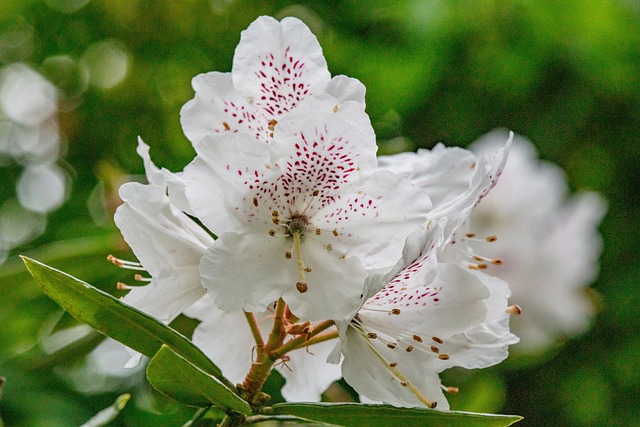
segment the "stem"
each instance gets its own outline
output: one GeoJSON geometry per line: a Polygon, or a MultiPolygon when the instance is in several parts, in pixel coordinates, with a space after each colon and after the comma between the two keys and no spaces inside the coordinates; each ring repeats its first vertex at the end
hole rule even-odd
{"type": "Polygon", "coordinates": [[[328,341],[339,337],[339,335],[337,331],[333,331],[326,334],[320,335],[308,340],[300,346],[297,348],[302,348],[321,343],[322,342],[328,341]]]}
{"type": "Polygon", "coordinates": [[[271,353],[274,355],[277,355],[276,359],[282,356],[291,351],[296,349],[306,347],[303,345],[317,335],[334,325],[334,322],[331,320],[327,320],[320,323],[314,327],[312,332],[307,336],[301,336],[296,338],[289,341],[281,347],[271,353]]]}
{"type": "Polygon", "coordinates": [[[245,312],[244,313],[252,333],[258,349],[258,352],[261,352],[264,347],[264,343],[255,316],[252,312],[245,312]]]}
{"type": "Polygon", "coordinates": [[[266,348],[267,352],[276,348],[281,344],[283,339],[282,322],[283,316],[286,306],[286,304],[282,298],[277,301],[276,310],[274,317],[274,321],[272,330],[269,336],[268,341],[266,348]]]}

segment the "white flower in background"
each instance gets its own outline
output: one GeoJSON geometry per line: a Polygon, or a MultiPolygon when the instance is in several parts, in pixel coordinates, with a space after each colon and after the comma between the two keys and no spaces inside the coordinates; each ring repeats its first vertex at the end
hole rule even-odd
{"type": "MultiPolygon", "coordinates": [[[[564,172],[555,165],[540,160],[534,146],[524,138],[516,137],[501,181],[473,212],[468,230],[480,235],[490,234],[499,236],[495,243],[480,246],[477,242],[470,242],[475,251],[487,257],[502,260],[502,265],[495,266],[488,262],[488,273],[501,278],[510,284],[513,301],[523,306],[523,314],[512,321],[512,328],[522,341],[515,349],[521,351],[541,350],[563,337],[576,335],[586,330],[594,313],[593,303],[587,292],[587,286],[596,278],[597,262],[602,246],[597,227],[606,210],[605,203],[597,193],[580,192],[570,197],[564,172]]],[[[504,137],[503,132],[493,132],[479,139],[471,148],[474,152],[485,153],[494,149],[504,137]]]]}
{"type": "Polygon", "coordinates": [[[404,238],[425,222],[430,206],[429,198],[404,179],[385,171],[377,172],[375,136],[368,117],[359,104],[350,101],[338,106],[336,99],[327,96],[321,99],[310,99],[280,121],[274,130],[274,137],[270,144],[257,144],[249,134],[207,136],[196,147],[198,156],[185,170],[186,195],[195,214],[218,238],[206,253],[201,264],[203,284],[219,308],[225,310],[264,311],[267,306],[282,296],[296,316],[309,320],[341,318],[351,312],[362,294],[366,268],[392,267],[400,255],[404,238]]]}
{"type": "Polygon", "coordinates": [[[294,110],[301,101],[315,95],[330,94],[342,102],[349,100],[357,101],[364,110],[365,87],[357,80],[343,76],[331,77],[321,48],[316,38],[302,21],[288,16],[280,22],[270,17],[264,16],[257,19],[242,33],[240,42],[236,49],[231,73],[212,72],[196,76],[192,83],[196,96],[184,106],[181,112],[181,121],[184,132],[195,146],[204,136],[220,133],[247,133],[262,141],[269,141],[273,135],[273,127],[288,113],[294,110]]]}
{"type": "MultiPolygon", "coordinates": [[[[206,296],[184,312],[188,316],[202,321],[194,331],[192,340],[199,347],[220,367],[226,377],[233,383],[242,383],[251,365],[256,345],[253,335],[245,319],[245,315],[242,310],[227,312],[217,309],[209,297],[206,296]]],[[[340,365],[326,363],[327,356],[335,345],[331,341],[316,344],[308,349],[300,349],[287,354],[286,361],[282,361],[275,365],[275,369],[283,376],[286,382],[280,392],[287,401],[319,401],[321,394],[335,381],[341,378],[340,365]]],[[[263,336],[267,336],[272,327],[273,319],[273,312],[268,310],[264,312],[254,314],[263,336]]]]}
{"type": "Polygon", "coordinates": [[[443,231],[443,243],[448,242],[453,236],[456,230],[465,222],[471,211],[487,194],[495,186],[507,159],[513,135],[511,134],[502,140],[502,144],[497,144],[496,150],[486,155],[479,156],[468,150],[456,147],[449,148],[439,143],[432,150],[420,149],[415,153],[411,152],[379,157],[379,169],[391,171],[406,178],[428,194],[431,200],[433,207],[428,216],[429,220],[438,221],[445,219],[443,231]]]}
{"type": "MultiPolygon", "coordinates": [[[[507,357],[509,345],[519,340],[509,332],[508,285],[500,280],[482,273],[472,271],[456,264],[438,263],[436,243],[439,225],[432,224],[430,231],[413,234],[407,240],[402,260],[393,272],[382,279],[386,285],[378,292],[366,300],[351,320],[338,322],[341,339],[340,349],[344,357],[342,372],[346,381],[365,398],[400,406],[422,406],[449,409],[438,374],[445,369],[457,366],[469,369],[486,367],[499,363],[507,357]]],[[[335,361],[337,357],[337,350],[330,358],[335,361]]]]}
{"type": "Polygon", "coordinates": [[[16,197],[20,207],[14,206],[11,196],[3,206],[13,206],[0,211],[0,222],[6,231],[0,234],[0,264],[11,250],[36,238],[46,230],[46,214],[60,207],[66,199],[69,185],[69,176],[57,163],[60,153],[60,136],[56,118],[58,99],[58,89],[41,75],[25,64],[15,63],[0,69],[0,167],[14,162],[24,168],[16,183],[16,197]],[[13,215],[18,209],[23,213],[17,215],[13,215]]]}

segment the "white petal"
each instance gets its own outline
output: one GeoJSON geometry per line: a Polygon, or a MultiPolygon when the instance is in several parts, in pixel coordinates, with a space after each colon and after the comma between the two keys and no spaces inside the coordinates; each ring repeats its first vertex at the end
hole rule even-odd
{"type": "Polygon", "coordinates": [[[326,206],[315,215],[312,220],[315,226],[329,230],[336,229],[339,235],[336,239],[336,246],[347,248],[349,255],[361,257],[367,268],[391,267],[399,259],[406,237],[424,225],[431,205],[428,196],[405,179],[383,170],[367,177],[361,185],[352,187],[348,193],[342,195],[332,204],[326,206]]]}
{"type": "Polygon", "coordinates": [[[427,406],[412,391],[409,386],[402,386],[401,381],[389,368],[389,363],[397,363],[396,369],[431,402],[437,402],[438,409],[448,409],[448,404],[440,387],[440,379],[436,373],[427,369],[411,357],[415,353],[409,353],[397,348],[392,350],[383,345],[376,344],[374,353],[371,347],[374,340],[370,340],[353,328],[348,328],[346,343],[343,347],[344,360],[342,366],[343,377],[356,391],[370,399],[404,407],[422,407],[427,406]]]}
{"type": "MultiPolygon", "coordinates": [[[[228,312],[221,311],[215,306],[209,297],[205,296],[195,304],[185,311],[185,315],[202,321],[194,331],[192,340],[215,364],[219,366],[225,376],[234,384],[242,382],[251,368],[253,350],[256,344],[243,312],[239,310],[228,312]]],[[[268,318],[269,313],[254,313],[264,333],[273,319],[268,318]]]]}
{"type": "Polygon", "coordinates": [[[366,88],[359,80],[342,75],[337,75],[332,78],[327,87],[326,92],[337,99],[341,103],[348,101],[357,101],[364,109],[365,105],[365,100],[366,88]]]}
{"type": "Polygon", "coordinates": [[[316,38],[302,21],[289,17],[279,22],[270,17],[262,16],[254,21],[241,35],[241,40],[236,49],[233,64],[233,82],[236,90],[244,96],[253,97],[253,104],[257,110],[277,120],[285,113],[290,111],[302,100],[310,95],[324,92],[330,77],[322,50],[316,38]]]}
{"type": "MultiPolygon", "coordinates": [[[[309,320],[340,319],[352,312],[357,306],[364,289],[365,278],[367,273],[358,258],[352,257],[342,257],[340,252],[324,244],[320,240],[305,236],[302,247],[304,265],[312,270],[306,273],[306,281],[308,290],[304,293],[300,293],[295,286],[289,286],[284,295],[284,299],[289,305],[291,310],[296,316],[309,320]]],[[[298,276],[294,276],[289,283],[295,285],[298,276]]],[[[290,260],[291,264],[296,260],[290,260]]]]}
{"type": "Polygon", "coordinates": [[[280,366],[276,368],[286,380],[286,383],[281,390],[282,395],[287,401],[308,402],[316,402],[320,401],[321,395],[332,383],[342,377],[340,365],[326,363],[327,356],[336,343],[328,341],[316,345],[310,346],[308,350],[302,349],[289,353],[290,360],[287,364],[288,368],[285,366],[280,366]]]}
{"type": "MultiPolygon", "coordinates": [[[[466,269],[453,264],[438,264],[437,274],[430,283],[423,283],[424,273],[421,268],[423,263],[413,263],[399,274],[393,281],[372,298],[367,301],[360,312],[359,317],[365,325],[370,325],[382,331],[406,331],[403,336],[410,342],[413,334],[420,335],[426,341],[433,336],[445,337],[462,332],[480,323],[486,318],[487,310],[484,300],[490,297],[490,292],[483,282],[466,269]],[[399,315],[392,314],[391,309],[401,310],[399,315]]],[[[396,337],[400,338],[400,334],[396,332],[396,337]]]]}
{"type": "MultiPolygon", "coordinates": [[[[254,210],[267,208],[264,204],[257,206],[250,194],[255,189],[256,185],[268,179],[272,173],[268,168],[269,157],[267,144],[260,144],[246,135],[205,137],[197,147],[198,156],[185,168],[184,177],[187,198],[191,207],[201,221],[217,235],[225,231],[242,231],[256,214],[254,210]]],[[[267,214],[269,220],[271,214],[267,214]]]]}
{"type": "Polygon", "coordinates": [[[195,97],[184,105],[181,111],[181,123],[185,134],[195,147],[205,136],[218,134],[245,133],[265,142],[269,140],[271,132],[268,128],[269,117],[264,116],[264,112],[256,110],[255,106],[251,104],[251,99],[258,94],[242,95],[237,93],[233,85],[231,73],[210,72],[196,76],[192,81],[192,85],[195,91],[195,97]]]}
{"type": "Polygon", "coordinates": [[[285,259],[285,252],[291,249],[291,245],[284,238],[265,235],[249,234],[243,235],[231,232],[221,234],[206,252],[202,260],[200,268],[203,284],[218,308],[227,311],[242,309],[249,311],[264,311],[266,307],[278,299],[288,287],[296,285],[298,275],[295,259],[285,259]]]}

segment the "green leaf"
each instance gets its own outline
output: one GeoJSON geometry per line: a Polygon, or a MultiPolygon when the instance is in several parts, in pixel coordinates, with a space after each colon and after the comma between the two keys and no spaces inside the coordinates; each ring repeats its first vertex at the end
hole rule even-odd
{"type": "Polygon", "coordinates": [[[186,405],[200,407],[207,407],[214,405],[225,411],[232,410],[247,415],[253,413],[248,403],[230,390],[215,377],[203,371],[165,345],[164,344],[147,365],[147,377],[152,386],[160,392],[186,405]]]}
{"type": "Polygon", "coordinates": [[[367,425],[374,425],[378,427],[415,426],[467,426],[500,427],[509,426],[521,420],[521,416],[483,414],[477,413],[449,411],[442,411],[430,409],[410,408],[400,408],[388,405],[379,405],[348,403],[335,404],[329,403],[321,403],[313,404],[307,403],[293,404],[284,403],[275,405],[263,413],[277,415],[293,415],[302,418],[330,423],[347,427],[367,425]]]}
{"type": "Polygon", "coordinates": [[[200,350],[181,334],[154,318],[130,306],[102,291],[65,273],[26,257],[22,257],[27,268],[41,289],[68,312],[79,320],[88,324],[100,332],[151,358],[164,343],[199,368],[217,378],[232,390],[236,389],[222,374],[221,370],[200,350]]]}
{"type": "Polygon", "coordinates": [[[131,395],[127,393],[119,396],[113,404],[109,407],[104,409],[98,413],[93,417],[80,427],[99,427],[104,426],[115,419],[130,399],[131,395]]]}

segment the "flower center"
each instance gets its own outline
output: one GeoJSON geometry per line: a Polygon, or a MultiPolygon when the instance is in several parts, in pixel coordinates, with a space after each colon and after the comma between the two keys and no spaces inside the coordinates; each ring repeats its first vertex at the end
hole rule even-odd
{"type": "Polygon", "coordinates": [[[288,226],[288,231],[289,235],[293,236],[296,234],[303,236],[308,224],[309,224],[309,220],[307,216],[303,214],[294,214],[290,219],[288,226]]]}

